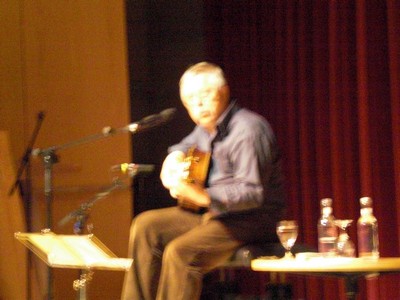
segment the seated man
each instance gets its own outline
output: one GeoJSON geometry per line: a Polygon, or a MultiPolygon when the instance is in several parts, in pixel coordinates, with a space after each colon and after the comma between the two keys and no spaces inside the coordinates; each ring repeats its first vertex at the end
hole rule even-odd
{"type": "MultiPolygon", "coordinates": [[[[185,299],[189,300],[200,299],[203,275],[223,264],[242,245],[255,242],[276,242],[275,225],[282,215],[284,204],[283,181],[280,156],[274,134],[266,120],[259,115],[241,107],[234,101],[230,99],[230,90],[224,74],[220,67],[210,63],[202,62],[188,68],[180,79],[180,94],[183,105],[196,125],[193,131],[178,144],[171,147],[162,167],[160,176],[163,184],[177,201],[178,206],[151,210],[139,214],[132,222],[129,244],[129,256],[134,259],[131,269],[126,273],[122,294],[122,300],[168,299],[173,300],[185,299]],[[204,153],[210,153],[209,168],[204,184],[201,178],[188,180],[191,176],[190,166],[193,153],[187,154],[193,148],[204,153]]],[[[198,157],[207,161],[206,155],[198,157]]]]}

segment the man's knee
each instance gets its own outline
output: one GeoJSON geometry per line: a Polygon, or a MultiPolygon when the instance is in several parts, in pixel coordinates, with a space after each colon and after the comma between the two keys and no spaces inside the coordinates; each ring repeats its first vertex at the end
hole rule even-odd
{"type": "Polygon", "coordinates": [[[188,251],[186,247],[179,242],[179,240],[173,240],[165,247],[163,255],[163,262],[167,263],[176,262],[187,264],[189,263],[187,258],[191,256],[188,251]]]}
{"type": "Polygon", "coordinates": [[[159,217],[157,212],[153,210],[149,210],[141,213],[136,216],[133,220],[131,224],[131,232],[139,230],[140,231],[146,230],[158,223],[156,222],[159,217]]]}

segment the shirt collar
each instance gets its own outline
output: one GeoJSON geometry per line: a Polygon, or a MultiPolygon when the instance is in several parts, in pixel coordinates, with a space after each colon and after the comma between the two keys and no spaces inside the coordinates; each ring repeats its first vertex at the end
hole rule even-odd
{"type": "Polygon", "coordinates": [[[217,126],[218,134],[222,137],[223,137],[227,136],[228,132],[228,126],[234,114],[239,110],[240,110],[240,106],[238,105],[236,100],[232,100],[228,107],[227,108],[224,112],[219,118],[217,122],[217,126]]]}

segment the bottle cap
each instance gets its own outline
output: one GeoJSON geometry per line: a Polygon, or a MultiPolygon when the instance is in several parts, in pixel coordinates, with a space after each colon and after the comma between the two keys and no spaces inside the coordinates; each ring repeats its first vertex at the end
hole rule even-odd
{"type": "Polygon", "coordinates": [[[332,198],[322,198],[320,204],[321,204],[321,208],[326,207],[331,207],[332,205],[332,198]]]}
{"type": "Polygon", "coordinates": [[[370,197],[362,197],[361,199],[360,197],[360,202],[361,208],[365,208],[372,207],[372,198],[370,197]]]}

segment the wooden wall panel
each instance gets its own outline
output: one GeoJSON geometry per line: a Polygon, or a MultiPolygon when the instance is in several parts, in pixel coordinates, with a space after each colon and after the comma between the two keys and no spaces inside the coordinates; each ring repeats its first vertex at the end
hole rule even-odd
{"type": "MultiPolygon", "coordinates": [[[[34,129],[38,113],[43,110],[45,117],[34,148],[44,149],[53,146],[66,147],[55,152],[60,159],[53,169],[54,198],[52,202],[52,230],[57,233],[72,233],[72,221],[62,227],[57,224],[62,218],[111,184],[114,174],[109,173],[112,165],[131,161],[131,137],[126,133],[74,146],[70,143],[102,132],[105,126],[119,128],[129,124],[130,109],[126,49],[125,14],[124,1],[53,1],[49,0],[35,1],[1,1],[0,35],[7,47],[1,47],[1,79],[0,129],[9,131],[16,168],[34,129]]],[[[90,214],[90,220],[94,227],[94,234],[119,256],[127,256],[128,233],[131,217],[131,200],[130,180],[126,180],[128,187],[114,192],[108,197],[97,202],[90,214]]],[[[43,187],[44,183],[43,162],[40,156],[32,159],[32,223],[34,232],[46,227],[47,218],[43,187]]],[[[118,299],[124,272],[113,272],[97,271],[87,295],[93,299],[118,299]]],[[[71,299],[76,294],[72,289],[72,281],[78,276],[75,270],[56,269],[54,273],[54,294],[57,299],[71,299]]],[[[33,276],[32,299],[42,299],[47,287],[45,268],[42,262],[34,260],[29,271],[33,276]]]]}
{"type": "MultiPolygon", "coordinates": [[[[5,129],[11,132],[10,136],[11,150],[14,155],[21,156],[23,150],[24,142],[23,138],[24,130],[23,103],[23,79],[21,55],[21,34],[20,13],[21,5],[20,1],[0,1],[0,67],[0,129],[5,129]],[[12,135],[19,136],[19,138],[14,138],[12,135]]],[[[13,162],[16,157],[12,157],[13,162]]]]}
{"type": "Polygon", "coordinates": [[[23,233],[26,229],[23,215],[24,211],[23,204],[17,193],[9,195],[9,190],[12,185],[12,181],[15,176],[10,150],[8,133],[4,131],[0,131],[0,243],[2,246],[0,252],[0,299],[26,299],[27,295],[27,252],[14,237],[14,233],[19,231],[23,233]]]}

